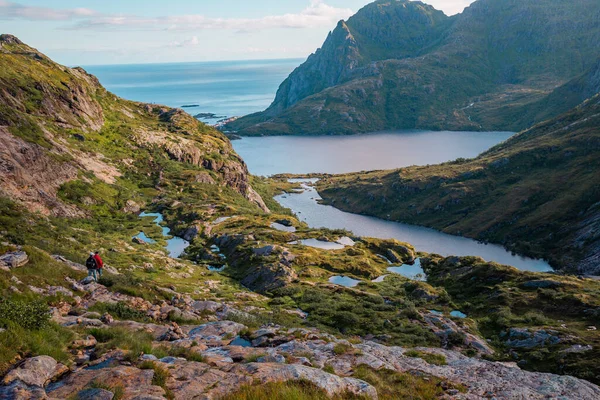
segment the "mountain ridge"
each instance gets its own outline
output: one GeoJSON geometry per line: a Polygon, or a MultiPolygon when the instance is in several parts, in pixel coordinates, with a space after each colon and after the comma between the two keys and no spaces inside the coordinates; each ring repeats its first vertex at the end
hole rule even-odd
{"type": "Polygon", "coordinates": [[[365,7],[346,22],[342,21],[328,37],[324,45],[283,82],[273,103],[267,110],[238,119],[225,128],[245,135],[310,134],[349,134],[391,129],[476,130],[520,130],[529,127],[524,121],[514,120],[503,108],[518,100],[525,105],[539,101],[555,89],[589,69],[600,52],[600,31],[594,22],[600,13],[598,2],[586,0],[577,4],[564,0],[550,0],[542,4],[529,0],[525,2],[478,0],[458,15],[450,17],[418,2],[380,0],[365,7]],[[386,53],[379,50],[373,42],[390,40],[383,32],[394,37],[404,53],[393,49],[386,53]],[[413,38],[400,28],[417,20],[415,27],[418,46],[414,46],[413,38]],[[338,81],[324,66],[336,66],[336,70],[352,71],[338,81]],[[488,97],[482,106],[491,109],[471,115],[469,109],[483,98],[488,97]],[[338,47],[338,54],[348,50],[353,56],[339,65],[341,59],[329,50],[338,47]],[[349,36],[341,33],[346,28],[354,41],[333,43],[332,38],[349,36]],[[593,60],[586,59],[588,54],[595,54],[593,60]],[[375,36],[360,35],[361,30],[375,36]]]}

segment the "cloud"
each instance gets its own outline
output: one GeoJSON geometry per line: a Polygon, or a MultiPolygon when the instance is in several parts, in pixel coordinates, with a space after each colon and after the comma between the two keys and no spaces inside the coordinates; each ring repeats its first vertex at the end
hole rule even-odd
{"type": "Polygon", "coordinates": [[[424,2],[433,6],[437,9],[442,10],[448,15],[452,15],[460,13],[464,10],[464,8],[468,6],[476,0],[423,0],[424,2]]]}
{"type": "Polygon", "coordinates": [[[186,31],[220,29],[239,31],[249,31],[280,28],[310,28],[334,25],[338,20],[350,17],[353,13],[352,9],[331,7],[322,0],[311,0],[307,7],[298,13],[291,13],[280,15],[274,15],[257,18],[211,18],[201,15],[186,15],[149,18],[134,16],[101,16],[84,19],[67,28],[78,30],[88,29],[95,30],[112,30],[116,29],[131,30],[157,30],[186,31]]]}
{"type": "Polygon", "coordinates": [[[189,39],[185,40],[181,42],[180,41],[176,41],[169,43],[169,47],[193,47],[199,45],[199,40],[197,36],[194,36],[189,39]]]}
{"type": "Polygon", "coordinates": [[[100,15],[99,13],[93,10],[85,8],[63,9],[58,9],[43,7],[26,6],[12,2],[0,0],[0,19],[5,20],[12,20],[17,19],[35,21],[62,21],[94,17],[100,15]]]}

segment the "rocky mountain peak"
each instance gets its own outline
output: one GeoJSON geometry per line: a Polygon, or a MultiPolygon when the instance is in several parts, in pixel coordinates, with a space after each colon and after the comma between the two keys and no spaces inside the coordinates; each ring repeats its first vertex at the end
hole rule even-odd
{"type": "Polygon", "coordinates": [[[1,34],[0,37],[0,43],[14,44],[18,44],[19,45],[23,44],[16,36],[9,34],[1,34]]]}

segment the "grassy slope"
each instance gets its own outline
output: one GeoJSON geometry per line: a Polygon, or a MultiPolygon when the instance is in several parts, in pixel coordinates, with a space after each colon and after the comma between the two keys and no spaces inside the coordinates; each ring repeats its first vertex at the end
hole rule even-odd
{"type": "MultiPolygon", "coordinates": [[[[542,5],[537,1],[507,1],[479,0],[457,16],[439,20],[433,25],[438,29],[428,30],[430,22],[438,18],[435,12],[416,3],[405,5],[401,2],[378,1],[361,10],[347,22],[347,26],[356,43],[338,43],[357,55],[348,60],[320,50],[286,80],[272,106],[262,114],[256,114],[230,124],[229,128],[246,135],[291,134],[347,134],[386,129],[519,130],[543,120],[532,114],[529,118],[515,118],[514,102],[523,106],[541,101],[555,88],[590,68],[599,52],[600,34],[595,18],[599,10],[597,1],[588,0],[574,3],[566,0],[551,0],[542,5]],[[325,86],[320,75],[351,69],[352,73],[341,74],[346,78],[325,86]],[[394,42],[383,51],[379,43],[394,42]],[[291,97],[297,102],[283,101],[291,97]],[[413,36],[405,31],[419,32],[413,36]]],[[[322,48],[331,48],[331,36],[322,48]]]]}
{"type": "Polygon", "coordinates": [[[548,259],[557,267],[594,271],[594,259],[585,260],[596,253],[599,239],[591,227],[597,224],[600,193],[599,157],[600,145],[600,97],[595,97],[583,105],[553,120],[534,127],[493,148],[476,159],[459,161],[433,166],[403,168],[396,171],[383,171],[337,176],[322,181],[318,189],[326,201],[341,209],[401,221],[429,226],[451,233],[504,244],[519,252],[548,259]]]}

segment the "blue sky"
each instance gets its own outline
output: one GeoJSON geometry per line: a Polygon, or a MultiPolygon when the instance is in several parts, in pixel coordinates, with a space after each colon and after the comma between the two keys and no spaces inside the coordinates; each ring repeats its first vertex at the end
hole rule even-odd
{"type": "MultiPolygon", "coordinates": [[[[0,32],[13,34],[61,63],[68,65],[80,65],[253,59],[290,58],[305,58],[320,46],[338,20],[347,18],[370,1],[362,0],[138,0],[0,0],[0,32]]],[[[474,0],[424,0],[450,15],[459,12],[474,0]]]]}

